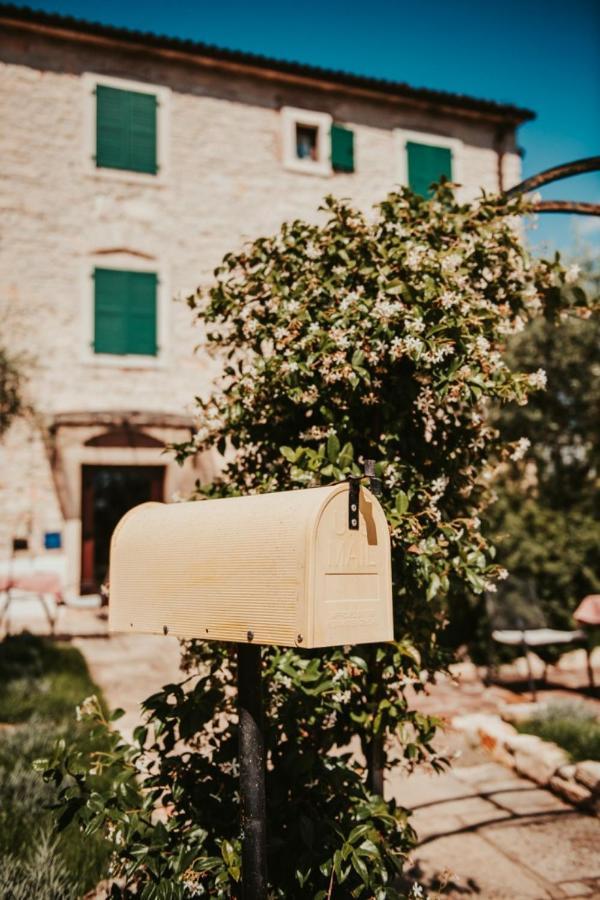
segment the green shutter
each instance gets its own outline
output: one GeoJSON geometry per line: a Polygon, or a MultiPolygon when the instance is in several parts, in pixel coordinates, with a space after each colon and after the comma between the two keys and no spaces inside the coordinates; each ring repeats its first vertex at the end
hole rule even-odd
{"type": "Polygon", "coordinates": [[[96,353],[105,353],[119,355],[131,354],[144,355],[156,355],[157,278],[154,273],[133,272],[96,268],[94,274],[95,286],[94,337],[94,349],[96,353]]]}
{"type": "Polygon", "coordinates": [[[99,353],[122,354],[127,353],[126,319],[123,311],[127,308],[127,300],[128,288],[127,272],[96,268],[94,273],[95,285],[94,336],[94,352],[99,353]]]}
{"type": "Polygon", "coordinates": [[[432,196],[431,184],[439,182],[441,177],[445,176],[448,180],[452,180],[452,154],[449,148],[434,146],[412,142],[407,142],[406,148],[408,167],[408,182],[411,189],[416,193],[426,197],[432,196]]]}
{"type": "Polygon", "coordinates": [[[337,124],[331,125],[331,161],[334,171],[349,172],[354,172],[354,135],[353,131],[337,124]]]}
{"type": "Polygon", "coordinates": [[[157,276],[153,273],[128,272],[129,282],[129,291],[127,317],[127,352],[131,354],[157,355],[156,335],[157,276]]]}
{"type": "Polygon", "coordinates": [[[156,150],[157,138],[157,99],[155,95],[112,88],[99,84],[96,89],[96,163],[98,167],[114,168],[155,174],[157,170],[157,154],[156,150]]]}

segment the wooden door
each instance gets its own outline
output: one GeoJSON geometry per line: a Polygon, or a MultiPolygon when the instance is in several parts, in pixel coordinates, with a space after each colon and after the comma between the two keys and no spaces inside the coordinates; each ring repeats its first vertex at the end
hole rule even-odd
{"type": "Polygon", "coordinates": [[[82,468],[82,532],[81,593],[97,593],[107,578],[111,535],[117,523],[128,510],[144,501],[164,501],[164,466],[84,466],[82,468]]]}

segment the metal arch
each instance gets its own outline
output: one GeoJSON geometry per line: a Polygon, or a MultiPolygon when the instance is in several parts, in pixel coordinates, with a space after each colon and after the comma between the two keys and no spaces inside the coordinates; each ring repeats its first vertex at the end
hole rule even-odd
{"type": "Polygon", "coordinates": [[[550,200],[543,201],[533,204],[534,211],[539,212],[571,213],[595,216],[600,216],[600,204],[586,202],[566,201],[555,201],[550,200]]]}
{"type": "MultiPolygon", "coordinates": [[[[594,156],[553,167],[524,180],[504,193],[507,198],[518,196],[555,181],[592,171],[600,171],[600,156],[594,156]]],[[[531,206],[535,212],[541,212],[574,213],[578,214],[600,216],[600,204],[574,201],[541,200],[531,206]]]]}

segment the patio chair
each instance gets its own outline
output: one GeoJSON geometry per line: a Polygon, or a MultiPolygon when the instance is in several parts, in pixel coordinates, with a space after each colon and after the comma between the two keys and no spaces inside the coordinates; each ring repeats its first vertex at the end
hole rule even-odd
{"type": "Polygon", "coordinates": [[[30,553],[26,543],[24,549],[20,549],[17,541],[14,541],[12,554],[4,571],[0,573],[0,595],[2,599],[0,607],[0,629],[4,629],[10,607],[16,602],[31,598],[36,598],[42,608],[49,625],[51,634],[54,634],[58,615],[58,608],[65,604],[61,579],[57,572],[39,569],[35,559],[30,553]]]}

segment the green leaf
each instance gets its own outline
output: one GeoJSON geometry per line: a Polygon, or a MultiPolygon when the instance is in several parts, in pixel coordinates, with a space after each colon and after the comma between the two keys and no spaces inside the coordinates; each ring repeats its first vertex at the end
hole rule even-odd
{"type": "Polygon", "coordinates": [[[369,876],[367,866],[357,851],[353,851],[351,858],[352,866],[356,872],[365,884],[368,885],[369,881],[369,876]]]}
{"type": "Polygon", "coordinates": [[[332,464],[337,462],[338,457],[340,450],[340,442],[336,434],[332,432],[329,436],[327,440],[327,457],[332,464]]]}
{"type": "Polygon", "coordinates": [[[340,469],[344,469],[348,467],[352,464],[354,453],[353,448],[351,443],[347,442],[342,448],[338,456],[338,465],[340,469]]]}
{"type": "Polygon", "coordinates": [[[396,496],[395,503],[396,509],[399,514],[403,515],[407,512],[409,504],[409,498],[407,494],[403,491],[399,491],[396,496]]]}
{"type": "Polygon", "coordinates": [[[434,573],[431,578],[427,589],[426,598],[428,601],[434,598],[440,589],[441,583],[440,579],[438,575],[434,573]]]}

